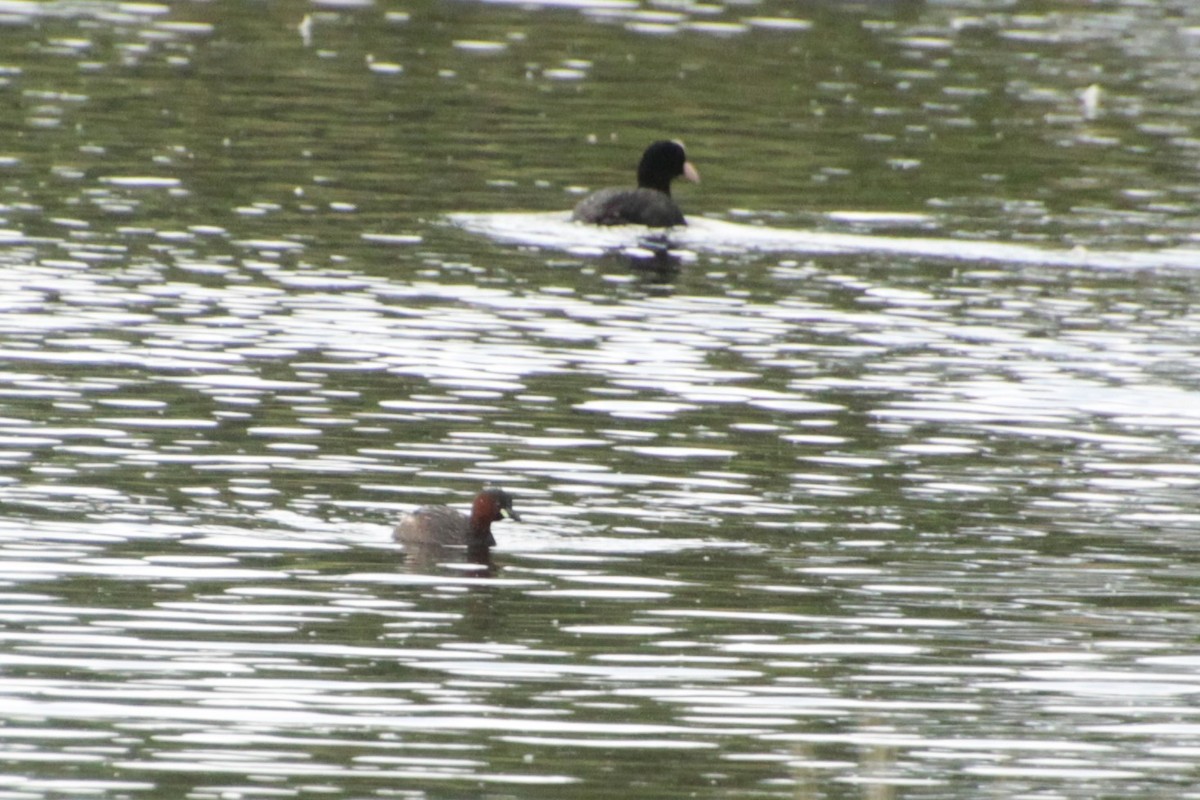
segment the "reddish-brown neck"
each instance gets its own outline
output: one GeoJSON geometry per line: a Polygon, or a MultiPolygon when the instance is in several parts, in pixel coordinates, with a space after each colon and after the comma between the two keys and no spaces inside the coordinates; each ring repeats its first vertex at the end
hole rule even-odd
{"type": "Polygon", "coordinates": [[[497,500],[492,494],[484,492],[478,495],[474,500],[469,524],[472,538],[475,544],[490,546],[494,545],[495,541],[491,531],[491,523],[496,520],[501,519],[501,510],[497,500]]]}

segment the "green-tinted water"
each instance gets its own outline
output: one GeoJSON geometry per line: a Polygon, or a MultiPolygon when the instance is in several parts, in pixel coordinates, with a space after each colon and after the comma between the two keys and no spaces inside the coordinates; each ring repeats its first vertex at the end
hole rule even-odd
{"type": "Polygon", "coordinates": [[[565,3],[0,3],[0,488],[0,799],[344,797],[701,798],[1187,797],[1195,782],[1196,607],[1200,408],[1195,114],[1200,17],[1187,3],[775,2],[713,4],[585,0],[565,3]],[[705,181],[676,192],[693,224],[661,241],[569,224],[564,214],[586,189],[628,182],[642,146],[662,136],[683,138],[705,181]],[[498,523],[490,565],[460,564],[458,554],[405,553],[389,536],[397,515],[427,501],[461,505],[489,481],[510,489],[525,523],[498,523]]]}

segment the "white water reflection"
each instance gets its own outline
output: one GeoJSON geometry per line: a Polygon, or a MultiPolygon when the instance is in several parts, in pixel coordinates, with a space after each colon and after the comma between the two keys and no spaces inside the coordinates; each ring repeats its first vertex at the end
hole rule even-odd
{"type": "Polygon", "coordinates": [[[357,1],[316,4],[310,49],[300,49],[286,3],[267,16],[209,4],[0,3],[13,42],[0,73],[26,135],[3,152],[0,348],[0,755],[12,797],[468,796],[491,790],[530,798],[685,792],[703,797],[1178,796],[1193,784],[1197,550],[1197,292],[1193,238],[1191,74],[1187,9],[1145,5],[980,11],[969,4],[813,4],[799,20],[790,6],[553,1],[390,12],[357,1]],[[634,100],[641,76],[654,76],[653,110],[698,104],[671,119],[704,137],[744,208],[669,234],[678,263],[654,264],[661,243],[629,231],[584,229],[556,214],[440,216],[448,208],[555,207],[576,155],[546,146],[619,133],[622,152],[646,117],[615,115],[611,86],[634,100]],[[422,502],[464,504],[487,481],[512,490],[526,523],[502,523],[486,570],[451,553],[424,564],[390,540],[393,519],[422,502]],[[1097,118],[1084,120],[1075,88],[1105,82],[1097,118]],[[809,201],[817,224],[849,233],[786,228],[809,201]],[[777,66],[801,58],[808,72],[802,82],[777,66]],[[953,132],[984,128],[997,136],[964,141],[953,132]]]}
{"type": "MultiPolygon", "coordinates": [[[[1150,489],[1184,488],[1193,479],[1185,457],[1170,454],[1172,438],[1193,436],[1199,422],[1186,370],[1195,320],[1184,310],[1163,326],[1135,324],[1078,300],[1024,298],[1020,287],[983,293],[995,280],[984,274],[941,296],[815,270],[800,292],[782,282],[777,298],[673,296],[633,299],[616,306],[560,291],[482,289],[457,283],[408,285],[376,278],[357,278],[354,290],[328,294],[325,274],[305,269],[306,290],[297,290],[295,269],[254,266],[259,285],[199,286],[181,283],[152,302],[145,299],[159,280],[156,271],[135,270],[121,293],[101,275],[43,264],[31,267],[44,282],[60,281],[74,293],[70,307],[49,306],[10,326],[6,355],[25,371],[7,373],[7,397],[55,402],[60,411],[51,422],[12,414],[2,423],[10,462],[26,463],[42,452],[105,460],[107,469],[190,468],[196,475],[357,474],[369,490],[394,492],[387,477],[434,475],[433,466],[474,465],[474,479],[537,483],[548,478],[585,487],[580,502],[600,512],[612,487],[688,486],[691,498],[657,496],[687,518],[702,486],[715,488],[702,504],[757,521],[764,508],[738,464],[768,442],[800,462],[877,468],[902,461],[928,463],[924,490],[996,492],[995,486],[937,472],[940,461],[990,452],[989,437],[1085,447],[1090,482],[1160,474],[1150,489]],[[939,434],[864,452],[844,426],[848,392],[880,395],[861,410],[884,432],[939,423],[939,434]],[[134,368],[177,390],[171,400],[136,397],[115,377],[66,379],[45,373],[65,366],[95,371],[134,368]],[[572,410],[549,437],[521,422],[552,406],[572,410]],[[440,425],[437,437],[416,442],[378,437],[401,425],[440,425]],[[265,448],[251,454],[213,446],[233,427],[265,448]],[[1161,450],[1163,462],[1113,464],[1118,454],[1161,450]],[[654,462],[708,463],[677,476],[646,466],[654,462]],[[690,433],[663,435],[638,423],[691,423],[690,433]],[[849,292],[854,301],[845,308],[828,302],[835,292],[849,292]],[[178,303],[194,304],[210,313],[178,315],[178,303]],[[731,415],[727,422],[701,419],[715,408],[731,415]],[[121,338],[106,335],[116,320],[126,332],[121,338]],[[124,316],[122,305],[143,309],[138,317],[124,316]],[[288,361],[287,370],[266,369],[279,358],[288,361]],[[1053,338],[1039,335],[1045,327],[1062,330],[1053,338]]],[[[115,488],[27,480],[0,487],[10,501],[51,503],[123,502],[115,488]]],[[[854,474],[809,475],[792,468],[798,490],[822,493],[831,481],[857,482],[854,474]]],[[[624,512],[662,520],[636,504],[624,512]]],[[[271,488],[239,486],[243,496],[271,488]]]]}
{"type": "Polygon", "coordinates": [[[914,257],[989,265],[999,264],[1090,269],[1194,269],[1200,266],[1200,248],[1174,248],[1140,251],[1039,246],[1003,242],[823,232],[767,227],[692,216],[687,226],[665,232],[648,230],[639,226],[615,226],[604,228],[572,222],[567,213],[461,213],[450,214],[451,222],[467,230],[506,243],[561,250],[585,257],[613,251],[644,258],[664,249],[685,260],[697,252],[731,256],[759,253],[810,255],[869,254],[914,257]]]}

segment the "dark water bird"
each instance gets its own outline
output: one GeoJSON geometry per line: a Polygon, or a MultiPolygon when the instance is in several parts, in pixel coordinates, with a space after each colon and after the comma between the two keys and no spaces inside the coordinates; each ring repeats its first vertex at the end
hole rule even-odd
{"type": "Polygon", "coordinates": [[[505,511],[512,520],[520,521],[519,515],[514,511],[511,496],[502,489],[489,488],[480,492],[473,501],[470,517],[443,505],[424,506],[401,518],[394,532],[394,539],[407,546],[417,545],[466,546],[473,549],[488,548],[496,544],[491,529],[492,523],[503,519],[505,511]]]}
{"type": "Polygon", "coordinates": [[[644,152],[638,167],[636,189],[609,188],[600,190],[586,197],[574,207],[572,220],[600,225],[638,224],[653,227],[667,227],[687,224],[684,215],[671,196],[671,181],[679,176],[694,182],[700,182],[699,172],[687,160],[685,149],[681,142],[664,140],[652,143],[644,152]]]}

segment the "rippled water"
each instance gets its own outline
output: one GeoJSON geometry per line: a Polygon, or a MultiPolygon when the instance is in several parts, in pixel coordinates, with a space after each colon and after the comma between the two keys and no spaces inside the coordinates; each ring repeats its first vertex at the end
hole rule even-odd
{"type": "Polygon", "coordinates": [[[0,2],[0,93],[10,108],[0,161],[0,798],[484,797],[1179,798],[1195,792],[1200,486],[1200,411],[1195,108],[1200,19],[1189,5],[948,2],[698,4],[587,2],[177,4],[0,2]],[[677,193],[693,224],[665,235],[574,226],[564,213],[585,189],[624,181],[645,140],[681,135],[706,181],[677,193]],[[487,482],[507,487],[525,521],[499,524],[489,563],[468,563],[456,552],[406,552],[390,538],[398,514],[427,502],[463,505],[487,482]]]}

